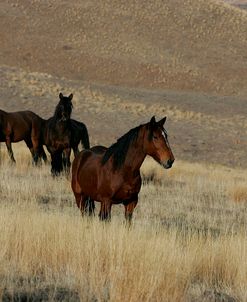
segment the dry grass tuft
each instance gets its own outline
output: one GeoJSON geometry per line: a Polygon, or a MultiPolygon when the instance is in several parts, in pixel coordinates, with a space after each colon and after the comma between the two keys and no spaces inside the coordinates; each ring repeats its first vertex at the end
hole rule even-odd
{"type": "Polygon", "coordinates": [[[165,175],[164,169],[156,163],[155,165],[155,161],[153,159],[148,157],[145,161],[141,168],[141,173],[143,182],[146,184],[150,183],[157,184],[157,185],[162,183],[162,181],[165,175]]]}
{"type": "Polygon", "coordinates": [[[229,189],[229,193],[231,198],[232,198],[234,202],[240,203],[244,202],[245,204],[247,201],[247,188],[246,184],[241,184],[243,185],[236,185],[229,189]]]}

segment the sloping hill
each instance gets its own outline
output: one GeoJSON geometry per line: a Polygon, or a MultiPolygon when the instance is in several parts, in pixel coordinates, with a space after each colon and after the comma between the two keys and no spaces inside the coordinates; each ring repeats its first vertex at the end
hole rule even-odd
{"type": "Polygon", "coordinates": [[[232,95],[234,94],[243,95],[247,93],[247,57],[246,53],[247,45],[247,13],[222,2],[218,2],[211,0],[158,0],[154,1],[132,0],[121,1],[115,0],[98,1],[94,0],[78,1],[74,0],[68,1],[19,0],[3,0],[0,4],[1,17],[0,22],[0,36],[1,42],[0,65],[5,65],[21,67],[28,71],[46,72],[56,76],[123,86],[155,88],[166,88],[176,90],[190,90],[232,95]]]}
{"type": "Polygon", "coordinates": [[[45,118],[51,117],[58,101],[58,95],[61,90],[65,94],[74,93],[73,104],[74,106],[72,116],[86,124],[89,132],[91,145],[99,144],[108,146],[130,129],[150,120],[153,114],[158,118],[168,116],[166,126],[169,136],[169,140],[176,159],[194,162],[203,161],[210,164],[221,164],[232,167],[247,167],[247,139],[247,123],[246,119],[247,113],[247,104],[244,98],[232,96],[228,97],[205,95],[194,93],[158,90],[133,89],[106,85],[92,84],[78,80],[70,80],[58,78],[45,73],[29,72],[10,67],[0,69],[1,84],[0,89],[0,108],[7,111],[31,110],[45,118]]]}

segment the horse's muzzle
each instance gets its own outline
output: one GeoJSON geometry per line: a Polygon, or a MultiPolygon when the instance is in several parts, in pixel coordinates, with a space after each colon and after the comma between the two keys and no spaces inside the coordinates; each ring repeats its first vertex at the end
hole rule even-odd
{"type": "Polygon", "coordinates": [[[174,160],[175,159],[170,159],[166,162],[162,162],[161,165],[166,169],[168,169],[172,167],[174,160]]]}
{"type": "Polygon", "coordinates": [[[61,116],[63,117],[60,119],[60,121],[65,122],[69,119],[65,116],[61,116]]]}

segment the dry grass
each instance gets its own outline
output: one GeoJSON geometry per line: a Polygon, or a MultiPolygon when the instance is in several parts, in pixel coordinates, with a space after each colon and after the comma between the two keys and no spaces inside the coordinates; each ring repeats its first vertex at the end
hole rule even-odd
{"type": "Polygon", "coordinates": [[[244,185],[236,185],[231,188],[230,189],[229,191],[232,198],[235,202],[245,202],[246,204],[247,200],[247,189],[246,185],[242,184],[244,185]]]}
{"type": "Polygon", "coordinates": [[[49,176],[49,166],[36,169],[31,166],[28,151],[20,146],[15,148],[17,167],[11,167],[3,150],[1,167],[0,238],[0,292],[6,297],[36,295],[52,301],[60,298],[85,301],[200,301],[207,290],[215,290],[219,293],[224,293],[243,301],[247,299],[246,288],[247,265],[245,260],[247,256],[246,226],[247,212],[244,205],[240,203],[236,204],[228,190],[235,182],[246,183],[246,171],[229,170],[222,167],[198,165],[179,162],[169,171],[164,171],[151,160],[146,160],[142,172],[146,182],[141,191],[139,204],[135,213],[133,226],[130,230],[125,227],[122,206],[114,206],[112,223],[106,224],[99,222],[97,217],[91,220],[81,218],[70,189],[70,182],[62,177],[55,180],[49,176]]]}

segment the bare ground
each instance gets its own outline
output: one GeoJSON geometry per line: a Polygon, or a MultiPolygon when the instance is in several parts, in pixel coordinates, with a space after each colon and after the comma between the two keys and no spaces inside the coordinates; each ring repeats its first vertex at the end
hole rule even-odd
{"type": "Polygon", "coordinates": [[[1,16],[0,21],[0,37],[1,41],[0,56],[0,65],[5,64],[9,66],[22,68],[28,71],[45,72],[52,75],[72,79],[103,83],[109,85],[157,89],[185,90],[226,95],[246,95],[247,61],[246,51],[247,43],[247,15],[245,11],[237,9],[221,1],[209,0],[186,0],[182,2],[178,0],[134,1],[74,1],[12,0],[2,0],[0,5],[1,16]]]}

